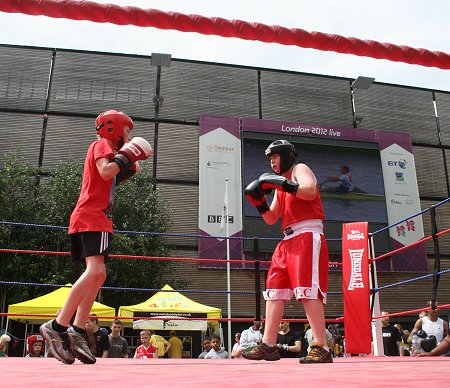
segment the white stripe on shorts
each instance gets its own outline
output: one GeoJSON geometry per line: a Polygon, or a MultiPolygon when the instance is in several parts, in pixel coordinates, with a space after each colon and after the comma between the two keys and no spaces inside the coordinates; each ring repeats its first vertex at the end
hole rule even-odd
{"type": "Polygon", "coordinates": [[[100,251],[99,253],[101,253],[105,251],[108,247],[109,246],[108,237],[108,232],[101,232],[101,236],[100,251]]]}

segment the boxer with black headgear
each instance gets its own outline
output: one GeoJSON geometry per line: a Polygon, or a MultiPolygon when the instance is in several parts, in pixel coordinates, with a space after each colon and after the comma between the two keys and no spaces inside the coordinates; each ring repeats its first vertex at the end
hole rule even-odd
{"type": "Polygon", "coordinates": [[[307,165],[302,163],[295,164],[296,153],[294,145],[285,140],[277,140],[270,144],[265,152],[273,172],[263,174],[245,188],[245,194],[250,203],[256,207],[267,224],[274,225],[281,216],[281,225],[285,237],[278,245],[272,257],[272,263],[267,276],[265,296],[266,302],[266,318],[263,342],[255,347],[243,352],[243,357],[248,359],[273,361],[280,359],[277,338],[279,324],[283,316],[284,305],[294,294],[298,301],[302,301],[316,341],[307,356],[300,359],[300,363],[308,364],[333,362],[326,340],[325,330],[324,306],[326,299],[328,272],[328,252],[323,230],[324,214],[315,175],[307,165]],[[276,190],[272,203],[268,204],[265,196],[274,189],[276,190]]]}
{"type": "Polygon", "coordinates": [[[280,170],[277,174],[281,175],[288,170],[294,165],[297,154],[295,148],[293,144],[285,140],[276,140],[269,145],[265,151],[266,156],[270,161],[270,157],[274,154],[280,155],[280,170]]]}

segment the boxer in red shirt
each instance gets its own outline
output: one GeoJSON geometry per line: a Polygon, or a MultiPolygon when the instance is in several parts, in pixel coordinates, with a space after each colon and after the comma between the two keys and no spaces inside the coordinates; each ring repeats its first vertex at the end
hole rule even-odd
{"type": "Polygon", "coordinates": [[[245,190],[246,197],[252,205],[256,206],[266,223],[273,226],[280,217],[284,238],[278,245],[272,257],[272,263],[268,273],[264,295],[266,302],[266,314],[265,329],[262,343],[252,349],[243,352],[243,357],[248,359],[273,361],[281,359],[276,344],[279,324],[283,317],[284,305],[294,295],[297,300],[302,302],[316,342],[311,346],[311,350],[307,356],[300,359],[300,363],[327,363],[334,362],[326,344],[324,311],[328,279],[328,250],[323,231],[324,212],[315,175],[308,166],[302,163],[295,164],[296,153],[295,148],[289,141],[277,140],[269,145],[265,152],[274,173],[262,174],[259,179],[249,184],[245,190]],[[269,208],[265,195],[270,193],[275,188],[274,198],[269,208]]]}
{"type": "Polygon", "coordinates": [[[67,300],[56,319],[41,325],[40,331],[55,358],[66,364],[73,364],[76,356],[82,363],[91,364],[97,362],[86,341],[85,325],[93,304],[100,288],[106,277],[106,271],[104,261],[108,256],[111,246],[113,227],[111,218],[115,187],[139,171],[138,161],[146,159],[152,155],[152,149],[149,143],[142,138],[130,138],[129,134],[133,127],[133,120],[124,113],[110,110],[100,114],[96,120],[97,139],[89,147],[85,161],[81,191],[78,201],[70,218],[69,233],[71,240],[71,254],[73,261],[86,261],[86,269],[72,287],[67,300]],[[70,326],[70,320],[75,313],[74,323],[70,326]]]}

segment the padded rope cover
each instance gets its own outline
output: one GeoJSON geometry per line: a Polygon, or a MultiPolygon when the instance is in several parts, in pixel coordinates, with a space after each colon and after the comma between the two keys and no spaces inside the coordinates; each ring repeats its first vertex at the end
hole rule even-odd
{"type": "Polygon", "coordinates": [[[0,5],[0,12],[19,13],[77,20],[86,20],[99,23],[110,23],[120,25],[131,25],[200,33],[208,35],[213,35],[289,45],[368,57],[443,69],[450,69],[450,54],[442,52],[378,42],[374,41],[317,32],[310,32],[300,29],[290,29],[279,26],[270,26],[259,23],[253,23],[237,20],[229,20],[217,17],[210,18],[198,15],[188,15],[175,12],[165,12],[153,9],[142,9],[131,6],[124,7],[112,4],[101,4],[90,1],[60,0],[1,0],[0,5]]]}

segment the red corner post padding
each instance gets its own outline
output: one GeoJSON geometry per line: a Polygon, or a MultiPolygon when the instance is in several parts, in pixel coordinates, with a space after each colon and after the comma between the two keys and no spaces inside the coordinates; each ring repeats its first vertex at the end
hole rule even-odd
{"type": "Polygon", "coordinates": [[[369,268],[368,259],[368,222],[357,222],[343,224],[342,253],[343,281],[345,335],[346,353],[360,353],[367,354],[371,353],[371,321],[370,298],[369,268]]]}

